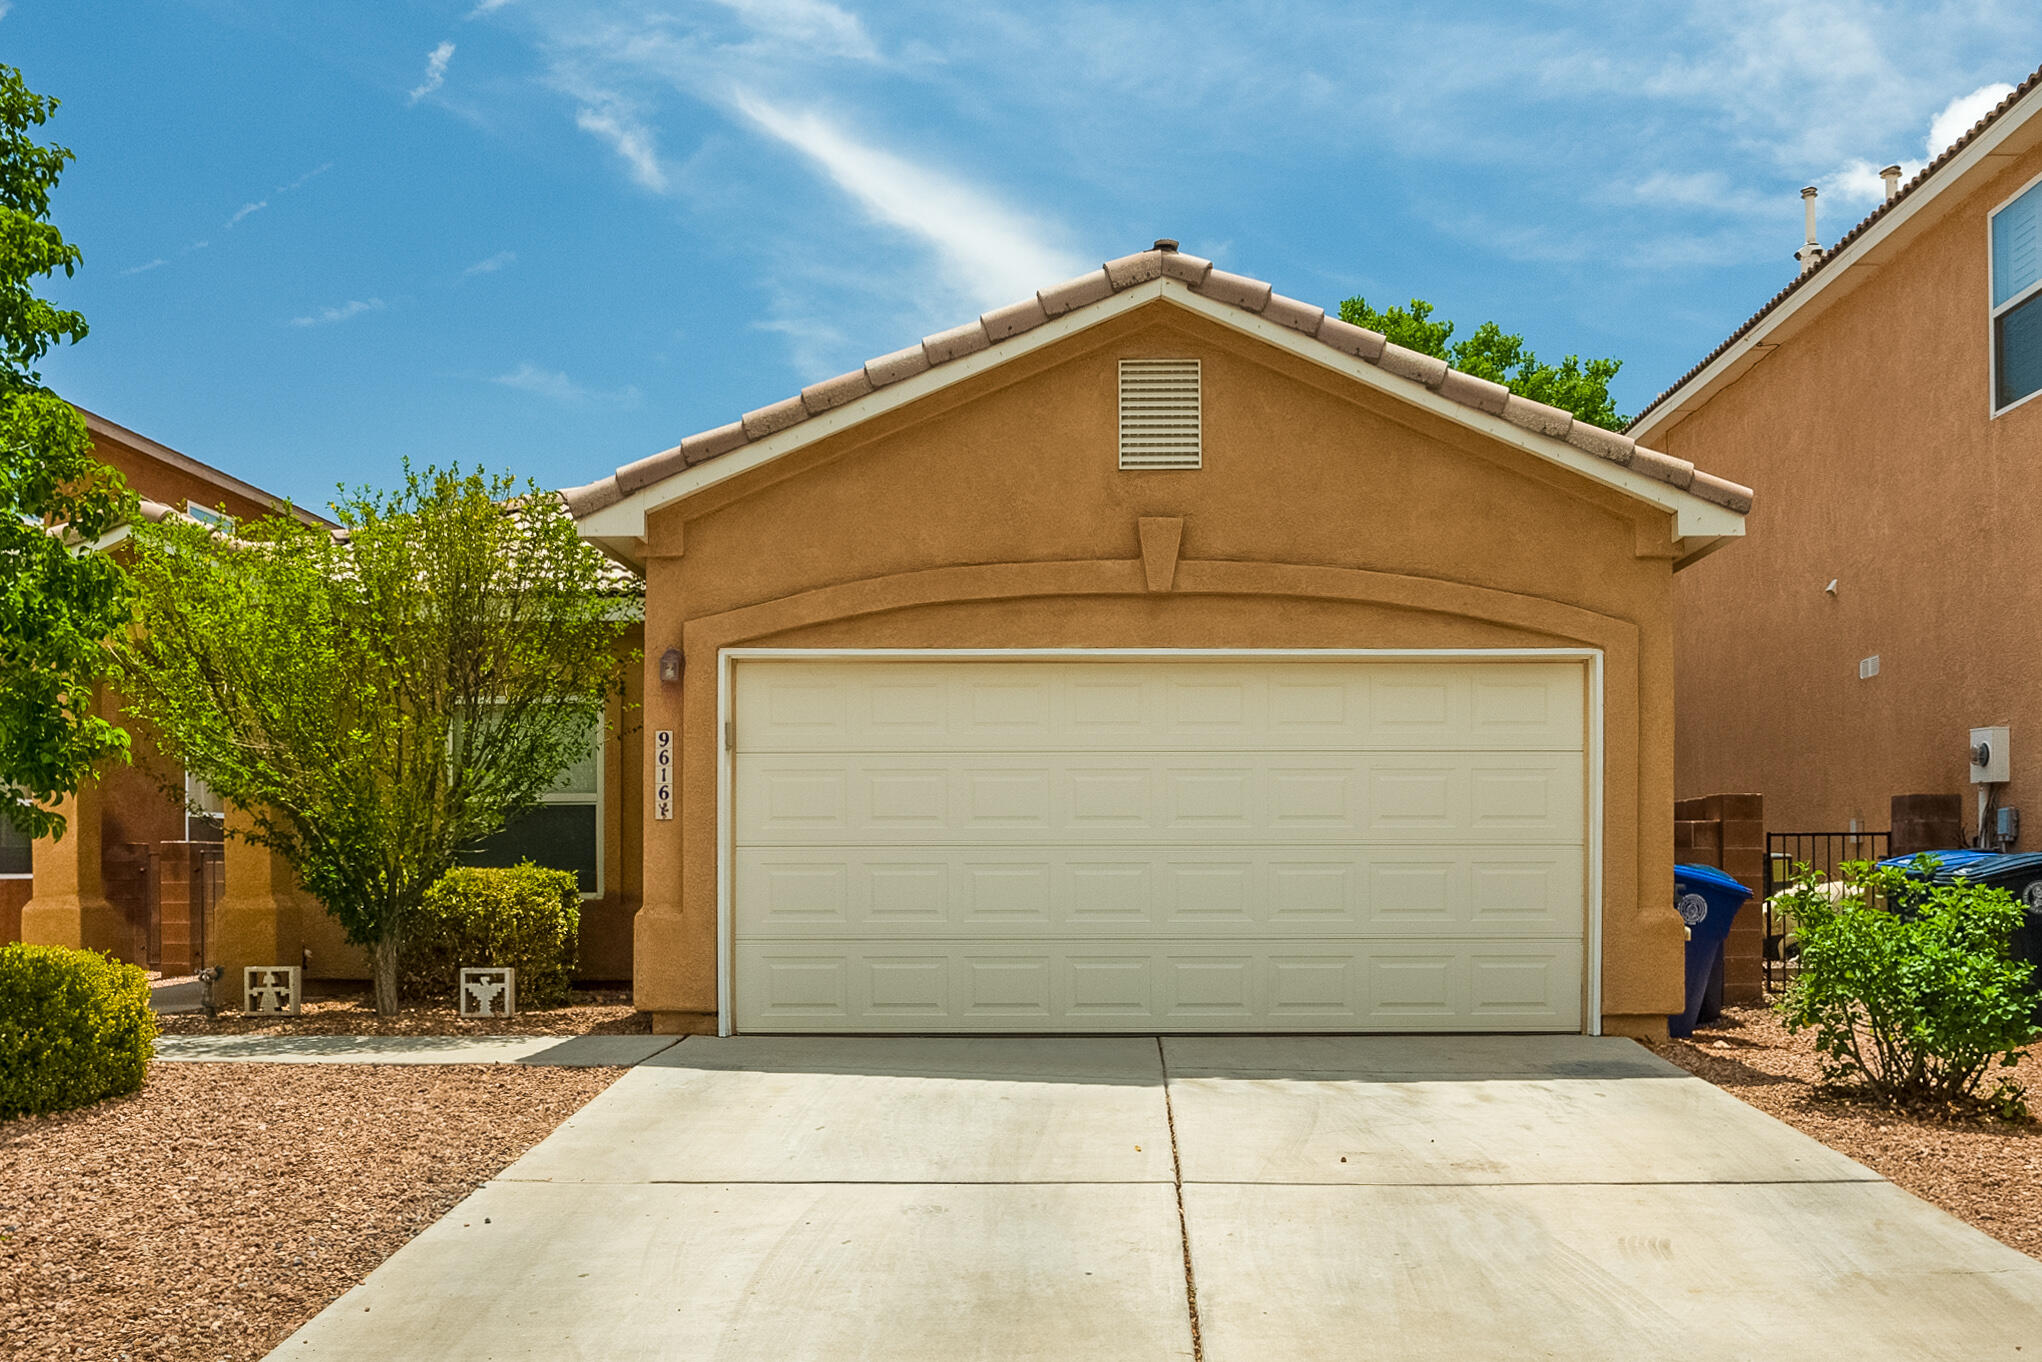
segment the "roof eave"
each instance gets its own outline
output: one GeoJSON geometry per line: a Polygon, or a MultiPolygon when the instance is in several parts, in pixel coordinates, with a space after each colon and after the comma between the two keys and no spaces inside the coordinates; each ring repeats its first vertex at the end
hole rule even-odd
{"type": "Polygon", "coordinates": [[[1954,209],[1965,187],[1975,187],[2042,141],[2042,83],[2034,86],[1925,179],[1887,207],[1871,225],[1823,260],[1805,280],[1756,317],[1714,356],[1663,394],[1626,429],[1641,442],[1657,440],[1826,309],[1858,287],[1916,237],[1954,209]]]}
{"type": "Polygon", "coordinates": [[[1564,467],[1672,514],[1676,538],[1695,541],[1741,536],[1743,514],[1678,487],[1448,397],[1332,347],[1291,327],[1200,294],[1179,280],[1163,278],[1132,286],[972,354],[937,366],[644,487],[579,519],[581,533],[633,567],[643,563],[648,515],[800,449],[1147,304],[1160,300],[1263,340],[1298,357],[1518,449],[1545,462],[1564,467]]]}

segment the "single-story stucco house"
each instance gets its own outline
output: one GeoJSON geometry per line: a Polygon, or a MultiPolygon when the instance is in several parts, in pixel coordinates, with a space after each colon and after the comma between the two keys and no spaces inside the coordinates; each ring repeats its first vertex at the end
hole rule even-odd
{"type": "Polygon", "coordinates": [[[618,844],[640,892],[631,959],[637,1003],[663,1032],[1551,1031],[1659,1034],[1682,1001],[1683,927],[1672,906],[1673,574],[1741,534],[1750,491],[1447,367],[1161,242],[563,493],[586,538],[645,574],[643,753],[618,844]]]}

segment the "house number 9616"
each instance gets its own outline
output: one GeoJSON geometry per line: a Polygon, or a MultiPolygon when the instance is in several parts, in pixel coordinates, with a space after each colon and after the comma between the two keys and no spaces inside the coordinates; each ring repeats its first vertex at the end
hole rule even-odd
{"type": "Polygon", "coordinates": [[[655,734],[655,819],[660,820],[671,820],[673,816],[673,801],[672,786],[674,755],[672,730],[657,730],[655,734]]]}

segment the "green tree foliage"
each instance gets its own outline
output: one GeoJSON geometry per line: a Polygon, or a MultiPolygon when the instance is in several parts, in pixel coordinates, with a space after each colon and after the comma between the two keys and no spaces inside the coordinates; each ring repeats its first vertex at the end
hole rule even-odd
{"type": "MultiPolygon", "coordinates": [[[[2024,918],[2022,907],[2003,890],[1966,883],[1931,884],[1934,858],[1921,857],[1910,870],[1858,862],[1841,867],[1842,880],[1826,884],[1804,867],[1792,888],[1772,900],[1794,925],[1800,944],[1799,968],[1777,1006],[1789,1030],[1812,1029],[1828,1082],[1857,1085],[1880,1099],[1908,1105],[1949,1103],[1973,1098],[1990,1067],[2015,1065],[2018,1051],[2036,1039],[2034,966],[2010,956],[2009,940],[2024,918]]],[[[1996,1104],[2009,1112],[2020,1107],[2020,1093],[2002,1091],[1996,1104]]]]}
{"type": "Polygon", "coordinates": [[[1571,412],[1580,420],[1615,431],[1628,423],[1617,410],[1607,388],[1621,368],[1622,361],[1610,358],[1584,360],[1570,353],[1557,365],[1541,362],[1519,334],[1504,332],[1496,322],[1484,322],[1463,340],[1453,341],[1454,322],[1432,320],[1433,304],[1414,298],[1407,307],[1374,308],[1358,295],[1339,304],[1340,319],[1381,333],[1394,344],[1447,361],[1452,367],[1505,386],[1520,396],[1571,412]]]}
{"type": "Polygon", "coordinates": [[[396,1011],[399,949],[426,893],[455,863],[457,854],[531,806],[561,772],[587,755],[589,735],[622,680],[623,601],[605,591],[603,562],[552,496],[477,474],[411,469],[396,493],[359,492],[336,504],[342,535],[279,514],[243,527],[233,539],[188,521],[138,528],[131,569],[136,627],[125,647],[120,683],[130,711],[161,729],[167,755],[253,819],[248,838],[281,854],[354,942],[373,951],[378,1012],[396,1011]]]}
{"type": "Polygon", "coordinates": [[[120,567],[105,554],[79,552],[127,516],[133,501],[118,474],[95,461],[88,431],[77,410],[45,388],[35,366],[54,344],[81,340],[87,329],[83,316],[36,296],[37,282],[59,271],[72,276],[83,257],[49,219],[50,196],[73,153],[34,138],[58,103],[28,89],[17,69],[0,65],[0,795],[0,815],[31,836],[61,835],[64,821],[49,805],[75,789],[98,761],[126,754],[126,734],[92,712],[95,684],[110,663],[106,641],[126,619],[120,567]]]}

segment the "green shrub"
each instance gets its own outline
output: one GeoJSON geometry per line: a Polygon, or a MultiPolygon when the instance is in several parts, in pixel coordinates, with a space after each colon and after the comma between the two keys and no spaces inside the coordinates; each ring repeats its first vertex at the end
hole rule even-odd
{"type": "Polygon", "coordinates": [[[580,897],[576,877],[570,872],[544,869],[527,862],[511,868],[456,868],[432,885],[405,936],[400,959],[401,992],[412,998],[453,997],[460,968],[488,966],[515,968],[517,1003],[521,1008],[566,1002],[571,974],[577,965],[580,897]]]}
{"type": "Polygon", "coordinates": [[[0,946],[0,1118],[65,1110],[141,1089],[157,1032],[147,975],[142,969],[91,951],[13,943],[0,946]]]}
{"type": "MultiPolygon", "coordinates": [[[[1925,882],[1934,861],[1922,857],[1910,871],[1860,862],[1843,865],[1840,885],[1826,887],[1806,868],[1783,898],[1800,940],[1799,969],[1777,1005],[1790,1031],[1813,1028],[1827,1082],[1859,1084],[1873,1095],[1905,1106],[1972,1099],[1990,1067],[2015,1065],[2018,1051],[2042,1033],[2032,1022],[2034,968],[2009,954],[2009,939],[2023,921],[2022,907],[2004,891],[1961,881],[1943,886],[1925,882]]],[[[2001,1092],[1986,1099],[2000,1108],[2019,1107],[2018,1094],[2001,1092]]]]}

